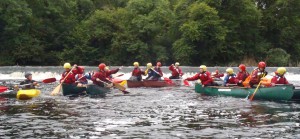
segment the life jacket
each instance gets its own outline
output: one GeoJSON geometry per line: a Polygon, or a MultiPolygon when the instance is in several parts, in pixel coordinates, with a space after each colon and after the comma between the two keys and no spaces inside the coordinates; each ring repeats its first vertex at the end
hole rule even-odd
{"type": "Polygon", "coordinates": [[[267,87],[273,86],[271,84],[271,78],[264,77],[260,79],[262,80],[260,81],[261,85],[263,85],[267,87]]]}

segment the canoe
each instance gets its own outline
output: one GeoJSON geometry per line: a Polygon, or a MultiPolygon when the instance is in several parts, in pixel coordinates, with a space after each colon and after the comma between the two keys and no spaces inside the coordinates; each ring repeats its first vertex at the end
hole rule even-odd
{"type": "MultiPolygon", "coordinates": [[[[241,98],[247,98],[253,94],[256,88],[233,87],[225,87],[215,86],[203,87],[198,83],[197,82],[195,86],[195,90],[198,94],[199,93],[211,96],[229,96],[241,98]]],[[[259,88],[256,93],[254,97],[255,100],[261,99],[264,100],[290,100],[293,96],[294,93],[292,85],[284,85],[282,86],[278,86],[262,88],[259,88]]]]}
{"type": "Polygon", "coordinates": [[[296,99],[299,100],[300,98],[300,88],[296,88],[295,90],[294,88],[294,94],[292,98],[292,99],[296,99]]]}
{"type": "Polygon", "coordinates": [[[154,87],[152,88],[162,87],[173,86],[176,85],[172,83],[168,83],[164,81],[157,81],[149,80],[139,81],[135,81],[127,80],[127,87],[130,88],[145,87],[154,87]]]}
{"type": "Polygon", "coordinates": [[[16,95],[17,99],[22,100],[26,100],[31,99],[40,95],[41,91],[37,89],[30,89],[26,90],[19,90],[17,93],[17,97],[16,95]]]}
{"type": "Polygon", "coordinates": [[[76,85],[72,84],[63,84],[62,87],[62,91],[64,96],[73,96],[86,95],[86,94],[90,96],[105,96],[105,95],[109,90],[108,88],[100,87],[96,85],[93,84],[89,85],[85,86],[87,87],[77,87],[76,85]]]}

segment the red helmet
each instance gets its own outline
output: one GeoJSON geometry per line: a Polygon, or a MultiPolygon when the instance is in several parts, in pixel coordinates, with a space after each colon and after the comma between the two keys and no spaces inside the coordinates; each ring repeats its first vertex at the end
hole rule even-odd
{"type": "Polygon", "coordinates": [[[244,64],[240,64],[239,67],[239,69],[243,70],[241,71],[246,71],[246,66],[244,64]]]}
{"type": "Polygon", "coordinates": [[[156,65],[160,67],[161,67],[161,62],[157,62],[157,64],[156,65]]]}
{"type": "Polygon", "coordinates": [[[85,70],[85,67],[83,66],[77,66],[83,70],[85,70]]]}
{"type": "Polygon", "coordinates": [[[265,68],[266,67],[266,63],[262,61],[258,63],[258,68],[265,68]]]}
{"type": "Polygon", "coordinates": [[[104,70],[106,66],[104,63],[100,63],[102,64],[98,64],[100,65],[98,66],[100,70],[104,70]]]}
{"type": "Polygon", "coordinates": [[[214,72],[217,74],[220,72],[217,70],[214,72]]]}

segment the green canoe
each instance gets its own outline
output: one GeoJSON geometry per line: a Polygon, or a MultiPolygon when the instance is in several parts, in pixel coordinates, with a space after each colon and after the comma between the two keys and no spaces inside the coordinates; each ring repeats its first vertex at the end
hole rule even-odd
{"type": "Polygon", "coordinates": [[[294,88],[294,94],[292,98],[293,99],[299,100],[300,98],[300,88],[296,88],[295,90],[294,88]]]}
{"type": "MultiPolygon", "coordinates": [[[[199,93],[211,96],[229,96],[243,98],[247,98],[251,96],[254,92],[256,88],[233,87],[232,87],[212,86],[204,87],[203,88],[201,84],[196,83],[195,86],[195,90],[198,94],[199,93]]],[[[294,94],[293,87],[292,85],[285,85],[281,86],[277,86],[264,88],[258,88],[258,89],[254,97],[254,99],[271,100],[290,100],[294,94]]]]}
{"type": "Polygon", "coordinates": [[[88,87],[77,87],[76,85],[72,84],[63,84],[62,87],[62,91],[64,96],[72,96],[83,95],[87,94],[91,96],[105,96],[105,94],[110,90],[107,88],[100,87],[98,86],[93,84],[89,85],[86,86],[88,87]]]}

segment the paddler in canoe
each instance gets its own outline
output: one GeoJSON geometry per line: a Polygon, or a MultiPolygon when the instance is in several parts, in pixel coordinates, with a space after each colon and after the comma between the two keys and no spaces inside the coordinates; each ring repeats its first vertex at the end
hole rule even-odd
{"type": "Polygon", "coordinates": [[[212,78],[215,80],[221,80],[221,77],[224,77],[224,74],[219,72],[218,68],[217,71],[216,69],[214,74],[212,74],[212,78]]]}
{"type": "Polygon", "coordinates": [[[149,64],[148,62],[147,67],[148,69],[148,63],[149,65],[149,69],[146,70],[148,75],[149,76],[145,79],[148,80],[152,80],[157,81],[162,79],[160,78],[164,76],[163,75],[162,71],[160,67],[161,67],[161,62],[157,62],[156,67],[154,68],[152,68],[152,64],[151,63],[149,64]]]}
{"type": "Polygon", "coordinates": [[[230,86],[232,84],[237,84],[238,80],[236,79],[236,75],[233,70],[232,68],[227,68],[226,70],[226,74],[227,74],[224,79],[224,83],[223,86],[230,86]]]}
{"type": "Polygon", "coordinates": [[[251,74],[250,77],[250,79],[249,84],[251,88],[254,88],[254,85],[260,84],[259,83],[263,77],[265,77],[268,73],[269,72],[265,71],[266,65],[266,63],[262,61],[258,63],[258,68],[254,69],[251,74]]]}
{"type": "Polygon", "coordinates": [[[184,80],[191,81],[192,81],[200,79],[201,81],[202,87],[208,86],[212,86],[213,84],[213,78],[212,80],[211,75],[209,71],[207,71],[207,67],[205,65],[201,65],[199,68],[200,72],[195,75],[192,77],[190,77],[184,80]]]}
{"type": "MultiPolygon", "coordinates": [[[[23,89],[35,89],[35,86],[39,86],[38,82],[32,79],[32,74],[30,73],[26,73],[25,76],[26,79],[20,83],[21,86],[25,86],[23,87],[21,88],[23,89]]],[[[17,88],[18,90],[18,87],[17,88]]]]}
{"type": "MultiPolygon", "coordinates": [[[[94,75],[92,77],[93,84],[94,84],[100,87],[106,87],[111,88],[113,85],[109,79],[107,78],[108,76],[106,75],[111,75],[111,73],[109,72],[113,72],[115,71],[111,71],[106,70],[106,68],[104,67],[106,67],[105,63],[101,63],[100,65],[99,63],[98,69],[99,67],[99,71],[94,73],[94,75]]],[[[117,71],[119,70],[118,68],[117,71]]]]}
{"type": "Polygon", "coordinates": [[[179,62],[176,62],[174,67],[174,64],[170,65],[169,68],[169,69],[172,73],[172,75],[168,78],[171,79],[180,79],[182,76],[184,74],[179,66],[180,65],[179,62]]]}
{"type": "Polygon", "coordinates": [[[143,70],[139,68],[139,63],[138,62],[134,62],[134,64],[133,62],[134,68],[132,72],[132,75],[129,79],[129,80],[134,81],[142,81],[142,75],[145,75],[145,71],[143,71],[143,70]]]}
{"type": "Polygon", "coordinates": [[[84,85],[88,84],[88,80],[91,80],[92,76],[94,73],[95,72],[89,72],[85,73],[85,67],[81,66],[78,66],[81,68],[82,72],[83,73],[78,74],[77,73],[75,77],[76,81],[76,83],[77,81],[79,85],[80,84],[84,85]]]}
{"type": "Polygon", "coordinates": [[[285,77],[284,75],[286,72],[286,68],[282,67],[279,67],[275,73],[275,77],[274,75],[273,78],[271,80],[271,85],[274,86],[277,84],[282,84],[280,85],[285,84],[289,84],[289,83],[285,77]]]}
{"type": "Polygon", "coordinates": [[[240,64],[239,67],[239,71],[236,78],[238,80],[237,83],[238,86],[243,86],[243,84],[242,84],[249,75],[249,74],[246,69],[246,66],[244,64],[240,64]]]}
{"type": "Polygon", "coordinates": [[[71,64],[69,63],[65,63],[64,66],[65,71],[63,72],[61,77],[60,82],[66,84],[76,84],[76,80],[75,76],[78,74],[82,74],[84,70],[83,71],[82,67],[78,66],[75,64],[74,63],[74,68],[71,67],[71,64]],[[71,70],[72,69],[72,72],[71,70]]]}

